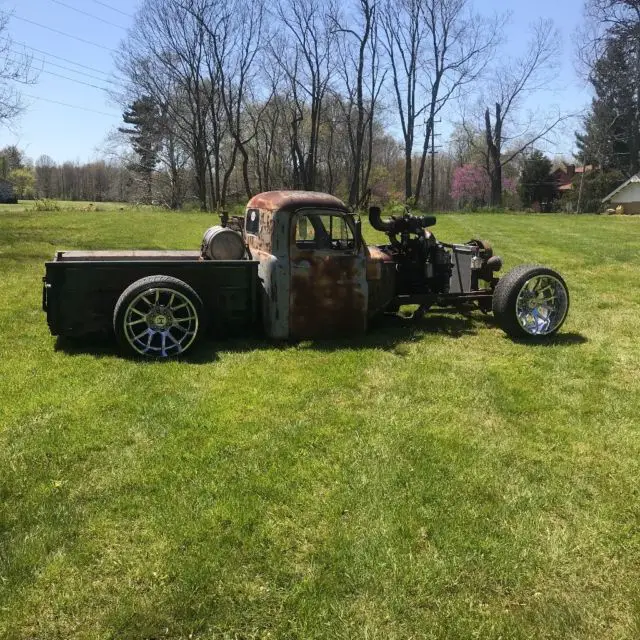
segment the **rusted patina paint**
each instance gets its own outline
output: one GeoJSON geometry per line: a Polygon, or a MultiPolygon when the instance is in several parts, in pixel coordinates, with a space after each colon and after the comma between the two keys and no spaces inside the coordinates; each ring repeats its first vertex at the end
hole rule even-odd
{"type": "MultiPolygon", "coordinates": [[[[290,335],[295,338],[322,338],[358,334],[367,330],[367,296],[366,259],[364,245],[357,250],[325,250],[300,248],[296,245],[295,236],[296,216],[292,216],[289,235],[291,276],[289,325],[290,335]]],[[[320,214],[325,213],[345,214],[346,210],[316,206],[312,209],[320,214]]],[[[302,208],[301,213],[308,213],[308,209],[302,208]]],[[[354,231],[353,223],[349,222],[349,227],[354,231]]]]}
{"type": "Polygon", "coordinates": [[[252,207],[248,207],[247,210],[254,209],[258,209],[259,220],[259,226],[257,234],[249,233],[245,233],[245,240],[252,254],[256,251],[262,251],[272,253],[272,241],[273,231],[275,224],[275,213],[267,209],[259,209],[252,207]]]}
{"type": "MultiPolygon", "coordinates": [[[[259,261],[259,276],[261,281],[264,325],[268,336],[276,338],[306,338],[327,337],[360,333],[366,330],[367,308],[366,250],[364,246],[357,252],[297,248],[295,240],[295,220],[298,212],[332,213],[349,216],[348,210],[342,201],[328,194],[298,191],[277,191],[258,194],[247,203],[247,213],[257,209],[260,217],[257,232],[244,234],[253,258],[259,261]]],[[[349,227],[356,231],[351,221],[349,227]]]]}
{"type": "Polygon", "coordinates": [[[366,247],[367,257],[367,281],[378,280],[382,279],[382,266],[385,264],[394,264],[393,258],[376,246],[366,247]]]}
{"type": "Polygon", "coordinates": [[[367,305],[364,260],[363,255],[324,255],[314,251],[298,251],[291,258],[290,314],[289,322],[291,336],[297,338],[329,337],[361,333],[366,330],[366,313],[367,305]]]}
{"type": "Polygon", "coordinates": [[[343,202],[339,199],[331,195],[319,192],[303,191],[272,191],[259,194],[253,197],[247,205],[247,209],[254,208],[272,211],[295,211],[302,208],[322,208],[337,209],[343,211],[348,211],[343,202]]]}
{"type": "Polygon", "coordinates": [[[366,264],[366,272],[368,284],[368,308],[367,313],[370,318],[386,309],[395,296],[396,290],[395,262],[391,256],[376,246],[371,246],[366,248],[367,253],[366,264]]]}
{"type": "Polygon", "coordinates": [[[261,285],[260,290],[263,324],[266,335],[271,338],[284,339],[289,337],[289,278],[288,255],[288,227],[290,214],[282,215],[270,209],[255,207],[250,203],[246,210],[257,209],[260,217],[257,234],[245,233],[245,240],[253,258],[259,262],[258,275],[261,285]]]}

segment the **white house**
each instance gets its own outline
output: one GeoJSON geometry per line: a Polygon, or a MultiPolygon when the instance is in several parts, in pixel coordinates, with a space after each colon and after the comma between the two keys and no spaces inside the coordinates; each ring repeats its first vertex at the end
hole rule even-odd
{"type": "Polygon", "coordinates": [[[622,206],[625,214],[640,214],[640,173],[630,178],[605,197],[602,201],[604,203],[610,202],[612,207],[622,206]]]}

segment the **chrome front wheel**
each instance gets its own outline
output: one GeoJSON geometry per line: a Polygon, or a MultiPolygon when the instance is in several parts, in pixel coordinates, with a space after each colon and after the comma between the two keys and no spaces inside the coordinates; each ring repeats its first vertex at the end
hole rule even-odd
{"type": "Polygon", "coordinates": [[[500,327],[513,338],[544,338],[555,334],[565,321],[569,307],[569,291],[563,279],[556,271],[542,266],[523,265],[513,269],[500,279],[494,291],[492,305],[494,316],[500,327]]]}
{"type": "Polygon", "coordinates": [[[516,301],[516,315],[521,326],[526,333],[533,336],[542,336],[552,334],[564,321],[568,308],[568,297],[566,287],[562,281],[551,274],[542,274],[534,276],[525,282],[518,294],[516,301]]]}

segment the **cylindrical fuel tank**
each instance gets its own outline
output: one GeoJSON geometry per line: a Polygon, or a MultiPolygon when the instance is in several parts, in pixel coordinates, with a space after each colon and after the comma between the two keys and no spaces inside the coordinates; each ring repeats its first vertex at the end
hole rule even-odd
{"type": "Polygon", "coordinates": [[[203,239],[201,247],[201,256],[206,260],[240,260],[245,257],[246,251],[244,241],[241,235],[231,229],[216,225],[206,230],[203,239]]]}

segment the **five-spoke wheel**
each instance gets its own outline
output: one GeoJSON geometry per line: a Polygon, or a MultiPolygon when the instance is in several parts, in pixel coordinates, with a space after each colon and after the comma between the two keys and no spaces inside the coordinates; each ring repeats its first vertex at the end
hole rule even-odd
{"type": "Polygon", "coordinates": [[[152,358],[167,358],[183,354],[192,347],[202,332],[204,321],[203,305],[199,296],[190,286],[178,279],[168,276],[151,276],[137,281],[125,290],[118,301],[114,313],[114,331],[121,346],[130,353],[152,358]]]}

